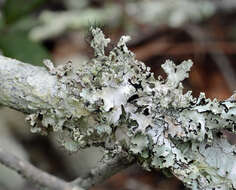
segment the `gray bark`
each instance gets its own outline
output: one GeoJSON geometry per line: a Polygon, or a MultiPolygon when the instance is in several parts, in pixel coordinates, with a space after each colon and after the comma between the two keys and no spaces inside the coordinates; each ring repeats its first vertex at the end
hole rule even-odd
{"type": "Polygon", "coordinates": [[[161,66],[168,75],[165,80],[160,77],[155,79],[149,68],[142,63],[136,60],[134,54],[128,50],[126,43],[130,38],[124,35],[112,51],[106,56],[104,49],[111,40],[106,39],[100,29],[90,29],[93,36],[91,44],[95,52],[95,58],[78,68],[73,68],[70,63],[56,68],[49,60],[45,62],[46,69],[29,65],[4,57],[0,58],[0,103],[23,112],[30,114],[27,118],[31,125],[31,131],[48,134],[49,130],[60,134],[61,143],[68,150],[75,150],[89,146],[102,146],[107,152],[107,156],[112,157],[126,150],[128,157],[135,157],[138,163],[148,170],[155,168],[168,169],[188,186],[193,189],[210,189],[214,188],[227,190],[236,188],[236,147],[230,144],[221,133],[222,129],[234,132],[236,123],[236,103],[234,98],[219,102],[220,101],[207,99],[202,92],[198,98],[192,97],[191,92],[183,93],[182,81],[187,77],[193,62],[188,60],[177,66],[169,59],[161,66]]]}

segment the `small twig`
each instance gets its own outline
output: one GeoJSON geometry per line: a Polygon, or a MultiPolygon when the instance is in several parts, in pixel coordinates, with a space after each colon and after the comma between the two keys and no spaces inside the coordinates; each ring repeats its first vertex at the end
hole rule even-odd
{"type": "Polygon", "coordinates": [[[102,183],[103,182],[110,177],[114,175],[122,170],[127,168],[132,165],[132,161],[126,156],[128,155],[120,154],[115,157],[115,158],[107,160],[103,160],[101,164],[95,168],[90,171],[82,177],[76,179],[70,184],[78,185],[83,188],[86,189],[88,189],[96,184],[102,183]]]}
{"type": "Polygon", "coordinates": [[[76,186],[56,177],[45,172],[35,167],[31,164],[28,162],[23,160],[8,152],[0,147],[0,163],[1,163],[7,167],[12,168],[10,169],[14,170],[27,179],[30,180],[35,183],[48,188],[52,190],[82,190],[82,188],[78,186],[76,186]]]}
{"type": "Polygon", "coordinates": [[[223,12],[229,12],[235,10],[236,6],[236,4],[235,0],[223,0],[225,1],[220,0],[216,0],[214,1],[210,1],[213,2],[216,6],[217,10],[223,12]]]}
{"type": "Polygon", "coordinates": [[[103,160],[101,164],[82,177],[77,179],[70,183],[58,178],[43,171],[35,167],[27,161],[23,160],[8,152],[0,147],[0,163],[13,170],[14,170],[27,179],[35,183],[48,188],[52,190],[83,190],[83,188],[87,189],[95,185],[104,181],[113,175],[128,167],[132,164],[131,160],[127,158],[127,155],[123,153],[116,156],[115,158],[107,160],[103,160]]]}

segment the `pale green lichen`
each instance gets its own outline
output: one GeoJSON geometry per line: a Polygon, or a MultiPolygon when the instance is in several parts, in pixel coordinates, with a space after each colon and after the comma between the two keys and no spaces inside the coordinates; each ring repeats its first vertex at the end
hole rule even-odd
{"type": "Polygon", "coordinates": [[[134,54],[128,50],[126,43],[129,38],[123,35],[117,46],[106,55],[104,49],[110,40],[105,38],[101,30],[92,28],[93,39],[91,45],[95,50],[95,57],[82,67],[77,69],[65,66],[54,68],[50,62],[46,62],[46,66],[51,74],[57,76],[57,90],[54,96],[55,105],[50,109],[42,111],[28,117],[34,131],[48,132],[52,130],[60,134],[61,143],[66,148],[73,151],[90,145],[103,147],[110,153],[116,154],[120,148],[127,150],[131,155],[135,156],[141,165],[148,170],[155,168],[168,169],[185,183],[187,187],[194,189],[236,189],[236,167],[235,148],[226,141],[223,136],[219,136],[221,128],[234,132],[236,121],[236,100],[221,101],[206,99],[203,93],[197,98],[192,97],[191,92],[183,93],[182,81],[187,78],[193,61],[185,61],[177,67],[170,59],[162,66],[168,77],[165,81],[160,77],[156,80],[148,67],[141,62],[136,60],[134,54]],[[40,121],[44,126],[34,126],[40,121]]]}

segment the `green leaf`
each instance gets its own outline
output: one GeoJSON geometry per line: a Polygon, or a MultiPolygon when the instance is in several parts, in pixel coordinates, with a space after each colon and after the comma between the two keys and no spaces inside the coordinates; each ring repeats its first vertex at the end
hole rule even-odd
{"type": "Polygon", "coordinates": [[[46,0],[6,0],[6,1],[4,4],[2,12],[3,12],[3,15],[7,24],[11,24],[18,20],[19,19],[23,16],[27,15],[28,14],[33,10],[41,5],[46,0]]]}
{"type": "Polygon", "coordinates": [[[39,24],[39,20],[32,16],[28,15],[29,16],[25,16],[18,20],[13,24],[7,29],[11,32],[26,32],[28,33],[31,29],[39,24]]]}
{"type": "Polygon", "coordinates": [[[50,58],[50,56],[47,50],[39,43],[34,42],[29,39],[26,34],[18,33],[7,33],[9,34],[5,34],[0,37],[0,48],[3,54],[3,55],[20,60],[21,61],[35,65],[42,66],[42,60],[46,58],[50,58]]]}
{"type": "Polygon", "coordinates": [[[5,26],[5,22],[1,14],[0,15],[0,30],[2,30],[5,26]]]}

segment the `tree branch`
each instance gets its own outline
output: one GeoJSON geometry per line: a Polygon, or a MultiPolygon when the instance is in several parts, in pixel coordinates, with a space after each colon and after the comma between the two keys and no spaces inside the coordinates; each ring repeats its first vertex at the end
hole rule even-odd
{"type": "Polygon", "coordinates": [[[127,158],[127,154],[121,153],[118,155],[117,155],[113,158],[107,159],[109,160],[103,159],[102,161],[97,167],[93,169],[82,177],[78,178],[71,183],[77,185],[78,185],[86,189],[88,189],[96,184],[99,184],[103,182],[110,177],[123,170],[130,166],[132,164],[131,160],[128,160],[127,158]]]}
{"type": "MultiPolygon", "coordinates": [[[[105,55],[105,48],[111,40],[106,38],[99,28],[90,30],[93,36],[91,43],[95,53],[95,58],[77,68],[72,67],[68,64],[55,68],[50,61],[43,62],[47,69],[32,66],[4,57],[0,57],[0,103],[29,114],[27,118],[31,125],[31,131],[44,133],[55,132],[60,134],[60,143],[68,150],[74,150],[91,146],[102,146],[111,155],[119,154],[120,150],[125,151],[146,169],[168,169],[176,176],[184,182],[188,188],[206,190],[216,188],[223,190],[236,189],[236,148],[227,142],[221,134],[222,129],[230,131],[235,133],[236,119],[236,101],[231,99],[220,101],[207,99],[202,92],[198,98],[192,97],[191,92],[184,93],[182,82],[187,77],[193,63],[189,60],[177,65],[168,59],[162,66],[168,77],[164,80],[160,76],[156,80],[150,70],[141,62],[136,60],[134,54],[127,49],[126,42],[130,40],[128,36],[122,36],[116,47],[105,55]]],[[[105,164],[91,172],[92,176],[84,176],[89,178],[81,182],[85,187],[98,182],[106,178],[106,174],[98,177],[101,172],[108,172],[105,164]]],[[[114,162],[115,171],[118,162],[114,162]]],[[[108,176],[113,175],[112,171],[108,176]]]]}
{"type": "Polygon", "coordinates": [[[19,61],[12,59],[6,57],[0,56],[0,82],[1,80],[0,86],[1,90],[0,91],[0,100],[1,104],[2,104],[25,113],[33,113],[39,110],[49,109],[53,106],[53,102],[52,98],[54,93],[56,93],[56,77],[51,75],[47,72],[45,68],[32,66],[28,64],[25,64],[19,61]]]}
{"type": "Polygon", "coordinates": [[[21,175],[27,179],[30,180],[35,183],[40,185],[51,189],[52,190],[82,190],[82,188],[77,185],[74,185],[66,182],[60,179],[41,170],[35,167],[26,161],[23,160],[8,152],[2,148],[0,148],[0,163],[14,170],[21,175]]]}

